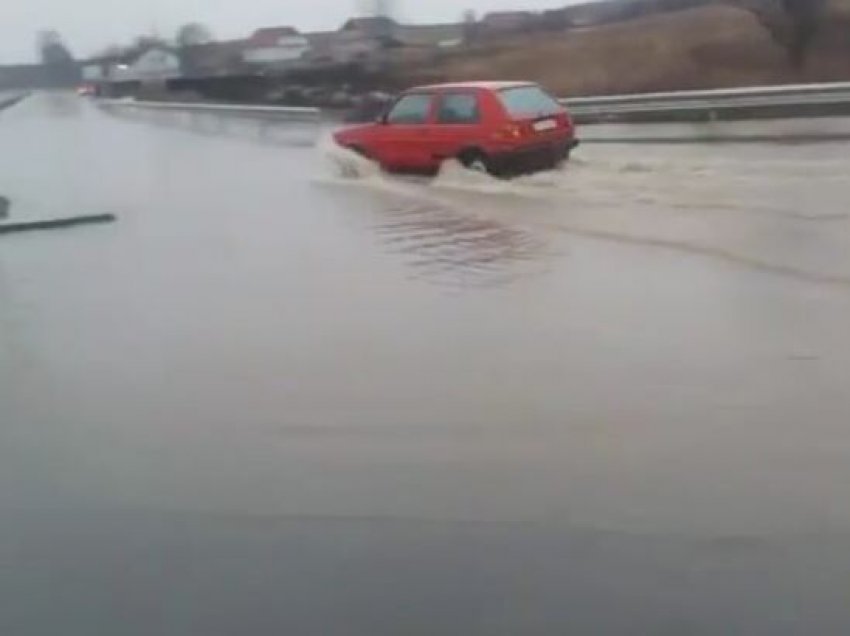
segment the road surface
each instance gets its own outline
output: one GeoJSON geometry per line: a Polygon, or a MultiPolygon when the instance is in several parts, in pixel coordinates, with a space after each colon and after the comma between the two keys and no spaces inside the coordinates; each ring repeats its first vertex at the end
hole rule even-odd
{"type": "Polygon", "coordinates": [[[0,259],[0,633],[11,636],[298,634],[318,636],[628,634],[846,634],[850,628],[850,329],[850,149],[849,145],[586,146],[566,172],[501,184],[451,167],[433,182],[384,178],[358,163],[341,177],[337,161],[356,161],[305,144],[304,131],[170,116],[119,116],[66,96],[36,96],[0,117],[0,192],[13,200],[13,218],[115,213],[116,225],[1,237],[0,259]]]}

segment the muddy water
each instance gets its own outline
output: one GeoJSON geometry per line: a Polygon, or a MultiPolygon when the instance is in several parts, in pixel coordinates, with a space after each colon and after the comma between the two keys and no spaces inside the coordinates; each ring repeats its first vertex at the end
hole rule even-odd
{"type": "Polygon", "coordinates": [[[586,147],[567,171],[504,184],[450,167],[434,182],[386,178],[350,157],[309,147],[285,130],[261,133],[248,126],[109,116],[79,102],[39,98],[8,112],[0,124],[0,170],[0,188],[20,202],[19,215],[113,212],[121,217],[115,226],[2,239],[0,253],[0,632],[7,634],[548,634],[764,634],[845,633],[850,626],[850,504],[850,396],[848,146],[586,147]]]}

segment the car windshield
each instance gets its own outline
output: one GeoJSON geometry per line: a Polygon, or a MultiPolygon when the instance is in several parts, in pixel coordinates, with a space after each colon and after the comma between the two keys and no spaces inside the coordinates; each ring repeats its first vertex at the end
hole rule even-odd
{"type": "Polygon", "coordinates": [[[403,96],[395,105],[387,116],[387,123],[394,124],[420,124],[427,121],[433,95],[417,93],[403,96]]]}
{"type": "Polygon", "coordinates": [[[523,86],[502,90],[499,94],[502,103],[513,118],[554,115],[563,109],[557,101],[538,86],[523,86]]]}

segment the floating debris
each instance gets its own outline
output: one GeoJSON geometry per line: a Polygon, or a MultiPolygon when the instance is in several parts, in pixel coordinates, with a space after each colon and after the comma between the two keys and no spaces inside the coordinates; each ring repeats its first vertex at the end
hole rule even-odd
{"type": "Polygon", "coordinates": [[[0,223],[0,234],[5,234],[38,230],[70,228],[82,225],[108,223],[114,222],[117,218],[111,214],[81,216],[47,220],[33,221],[10,223],[0,223]]]}

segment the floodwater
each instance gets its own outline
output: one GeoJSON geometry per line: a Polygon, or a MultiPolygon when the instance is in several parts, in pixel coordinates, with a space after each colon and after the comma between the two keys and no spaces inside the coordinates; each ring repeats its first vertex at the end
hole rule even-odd
{"type": "Polygon", "coordinates": [[[316,636],[628,634],[846,634],[850,628],[850,216],[850,145],[585,146],[567,170],[502,184],[451,166],[433,182],[384,177],[352,157],[306,143],[305,129],[163,116],[117,116],[70,97],[32,97],[0,117],[0,193],[13,199],[18,219],[111,212],[120,218],[111,226],[0,237],[0,634],[14,636],[299,634],[316,636]]]}

